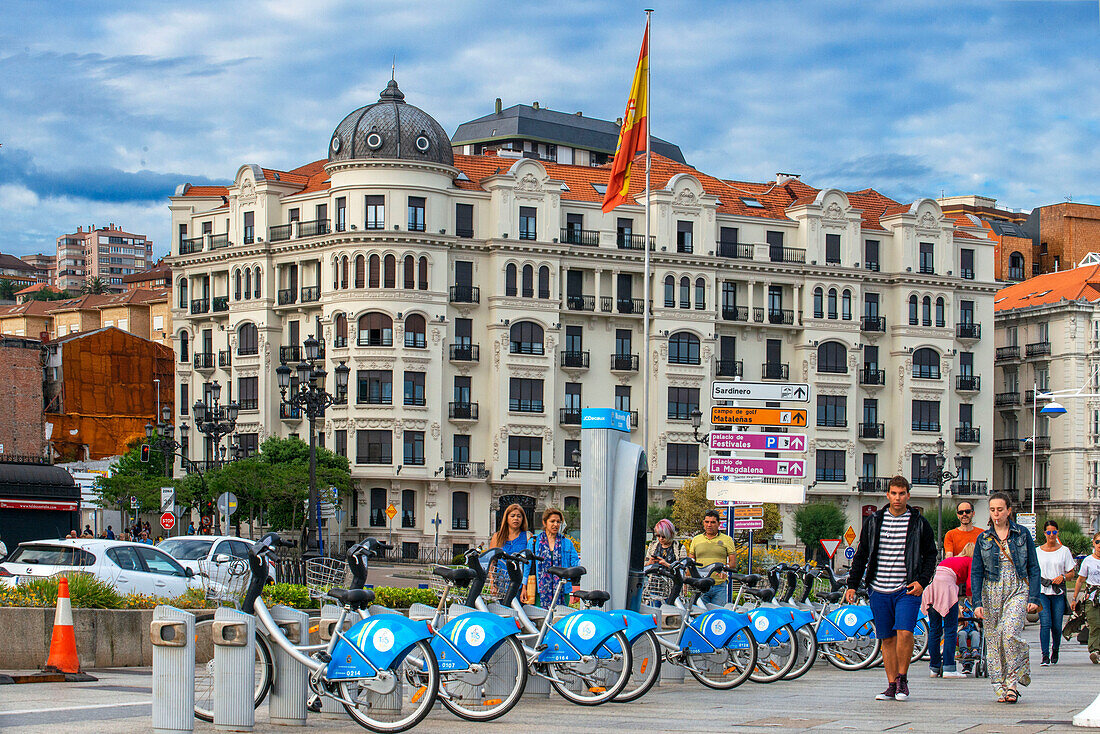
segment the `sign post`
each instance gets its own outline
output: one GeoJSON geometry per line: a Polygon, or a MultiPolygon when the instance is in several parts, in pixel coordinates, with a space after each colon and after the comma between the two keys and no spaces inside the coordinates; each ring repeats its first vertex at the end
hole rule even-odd
{"type": "Polygon", "coordinates": [[[385,511],[388,518],[389,526],[389,536],[388,543],[392,545],[392,522],[397,513],[396,507],[391,503],[389,503],[385,511]]]}
{"type": "Polygon", "coordinates": [[[235,494],[231,492],[224,492],[217,498],[217,508],[220,514],[225,517],[224,528],[224,534],[229,536],[229,524],[230,518],[236,511],[238,504],[237,498],[235,494]]]}
{"type": "Polygon", "coordinates": [[[170,533],[175,524],[175,516],[170,512],[165,512],[161,515],[160,524],[162,528],[170,533]]]}
{"type": "Polygon", "coordinates": [[[435,544],[436,554],[438,558],[439,534],[439,529],[442,521],[441,520],[440,515],[437,511],[434,518],[429,521],[434,525],[435,535],[435,544]]]}

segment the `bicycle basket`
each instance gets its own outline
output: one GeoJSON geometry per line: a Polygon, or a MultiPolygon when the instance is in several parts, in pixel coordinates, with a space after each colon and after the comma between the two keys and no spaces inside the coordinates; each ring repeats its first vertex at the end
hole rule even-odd
{"type": "Polygon", "coordinates": [[[312,598],[322,599],[329,590],[334,587],[346,588],[348,566],[345,560],[329,557],[320,557],[308,561],[306,565],[306,585],[312,598]]]}
{"type": "Polygon", "coordinates": [[[199,575],[202,580],[206,599],[222,605],[231,605],[235,607],[239,607],[250,582],[251,576],[247,561],[237,558],[225,561],[199,561],[199,575]]]}

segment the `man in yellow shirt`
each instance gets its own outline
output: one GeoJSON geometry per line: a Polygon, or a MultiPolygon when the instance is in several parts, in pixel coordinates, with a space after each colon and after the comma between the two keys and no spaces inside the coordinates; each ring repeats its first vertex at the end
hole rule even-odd
{"type": "MultiPolygon", "coordinates": [[[[722,562],[732,566],[736,561],[736,553],[733,539],[719,530],[720,515],[715,509],[706,510],[703,520],[703,533],[695,536],[689,545],[688,555],[701,566],[722,562]]],[[[715,580],[715,585],[701,596],[704,603],[725,604],[728,598],[726,574],[721,571],[711,575],[715,580]]]]}

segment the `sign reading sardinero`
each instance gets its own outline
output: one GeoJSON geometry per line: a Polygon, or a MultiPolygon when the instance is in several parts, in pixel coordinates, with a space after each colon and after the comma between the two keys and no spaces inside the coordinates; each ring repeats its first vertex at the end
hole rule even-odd
{"type": "Polygon", "coordinates": [[[631,431],[630,424],[630,412],[607,408],[587,408],[582,410],[581,421],[581,429],[588,429],[607,428],[629,433],[631,431]]]}
{"type": "Polygon", "coordinates": [[[747,408],[724,406],[711,406],[711,423],[718,425],[760,425],[806,427],[807,411],[802,409],[747,408]]]}
{"type": "Polygon", "coordinates": [[[712,398],[716,400],[752,400],[809,402],[809,386],[805,383],[746,382],[740,381],[732,382],[714,381],[712,385],[712,398]]]}

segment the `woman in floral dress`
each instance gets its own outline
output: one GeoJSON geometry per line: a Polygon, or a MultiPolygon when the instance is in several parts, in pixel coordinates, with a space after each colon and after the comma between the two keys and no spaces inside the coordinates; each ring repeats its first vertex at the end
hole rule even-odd
{"type": "MultiPolygon", "coordinates": [[[[560,533],[564,514],[557,508],[549,507],[542,514],[543,532],[538,534],[531,540],[530,547],[534,554],[545,559],[533,563],[529,568],[528,575],[534,574],[537,600],[531,598],[526,588],[521,593],[521,602],[546,606],[551,603],[555,589],[560,579],[546,571],[551,567],[570,567],[579,565],[579,556],[572,541],[560,533]]],[[[573,586],[567,581],[557,602],[566,605],[573,586]]]]}

